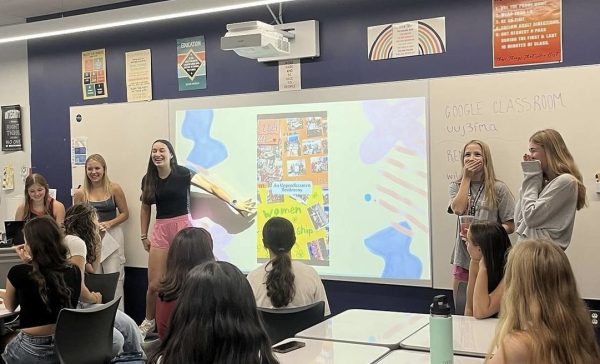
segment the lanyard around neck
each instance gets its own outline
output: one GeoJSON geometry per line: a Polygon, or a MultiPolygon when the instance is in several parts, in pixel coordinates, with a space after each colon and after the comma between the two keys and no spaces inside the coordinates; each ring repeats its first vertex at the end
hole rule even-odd
{"type": "Polygon", "coordinates": [[[477,202],[478,202],[484,187],[484,184],[482,183],[479,188],[473,200],[471,197],[471,183],[469,186],[469,195],[468,193],[469,201],[469,215],[474,216],[476,212],[476,208],[477,202]]]}

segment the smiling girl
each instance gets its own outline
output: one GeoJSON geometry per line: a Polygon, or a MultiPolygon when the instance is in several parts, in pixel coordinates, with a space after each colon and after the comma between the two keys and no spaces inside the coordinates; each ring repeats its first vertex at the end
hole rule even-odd
{"type": "Polygon", "coordinates": [[[560,133],[552,129],[546,129],[534,133],[529,140],[529,153],[523,156],[522,169],[524,174],[524,178],[515,210],[516,229],[519,240],[543,238],[550,239],[555,242],[564,250],[569,246],[573,230],[576,211],[586,206],[586,189],[582,181],[582,176],[560,133]]]}
{"type": "Polygon", "coordinates": [[[170,142],[161,139],[153,142],[146,175],[142,178],[141,238],[145,250],[149,252],[148,269],[148,289],[146,297],[146,316],[140,327],[143,336],[155,329],[155,311],[157,294],[161,279],[165,272],[169,247],[174,237],[180,230],[192,226],[190,213],[190,185],[196,186],[224,201],[240,213],[250,213],[255,209],[253,200],[241,201],[231,198],[225,191],[189,169],[178,165],[174,149],[170,142]],[[150,239],[148,235],[152,205],[156,205],[156,220],[150,239]]]}
{"type": "Polygon", "coordinates": [[[24,203],[20,204],[17,209],[15,215],[15,220],[19,220],[28,221],[36,217],[47,215],[52,217],[60,227],[63,224],[65,215],[65,208],[62,203],[49,196],[49,187],[45,178],[39,174],[35,173],[26,177],[25,184],[25,199],[24,203]]]}
{"type": "MultiPolygon", "coordinates": [[[[459,216],[466,215],[474,216],[474,220],[493,221],[500,223],[509,235],[514,231],[513,217],[514,213],[514,198],[506,184],[496,179],[490,150],[487,144],[478,140],[472,140],[465,144],[463,151],[463,158],[462,163],[463,167],[462,176],[458,181],[451,182],[449,186],[450,204],[447,211],[459,216]]],[[[466,236],[461,235],[457,227],[453,252],[451,260],[454,282],[453,286],[455,298],[457,294],[459,282],[467,282],[469,277],[470,258],[465,243],[466,236]]]]}
{"type": "MultiPolygon", "coordinates": [[[[120,185],[110,180],[107,173],[107,163],[100,154],[92,154],[86,159],[85,168],[86,173],[83,188],[76,190],[74,194],[74,204],[83,203],[89,203],[96,211],[102,234],[102,254],[97,257],[99,261],[96,273],[108,273],[119,272],[120,274],[115,297],[123,297],[124,267],[126,261],[124,251],[124,234],[120,225],[128,219],[129,213],[125,195],[120,185]],[[110,238],[112,244],[108,243],[110,238]]],[[[123,309],[124,301],[120,300],[120,308],[123,309]]]]}

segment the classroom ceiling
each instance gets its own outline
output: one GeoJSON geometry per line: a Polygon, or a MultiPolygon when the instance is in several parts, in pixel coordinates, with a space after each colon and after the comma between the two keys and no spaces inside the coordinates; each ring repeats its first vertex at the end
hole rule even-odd
{"type": "Polygon", "coordinates": [[[71,11],[129,1],[127,0],[0,0],[0,25],[7,25],[24,23],[26,18],[34,17],[71,11]]]}

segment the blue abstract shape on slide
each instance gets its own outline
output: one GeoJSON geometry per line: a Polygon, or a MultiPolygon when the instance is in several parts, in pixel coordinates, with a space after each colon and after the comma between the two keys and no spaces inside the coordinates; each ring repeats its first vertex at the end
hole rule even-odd
{"type": "MultiPolygon", "coordinates": [[[[396,229],[390,226],[375,233],[364,240],[365,245],[369,251],[378,256],[382,257],[384,261],[384,268],[380,278],[401,279],[420,279],[422,271],[422,263],[418,257],[410,253],[410,246],[412,238],[402,233],[396,229]]],[[[409,224],[405,220],[399,224],[408,230],[412,230],[409,224]]]]}
{"type": "Polygon", "coordinates": [[[181,130],[182,136],[193,141],[194,143],[193,147],[187,158],[188,161],[205,169],[208,169],[224,161],[228,156],[228,152],[225,144],[211,137],[210,133],[213,120],[213,110],[193,110],[186,111],[181,130]]]}

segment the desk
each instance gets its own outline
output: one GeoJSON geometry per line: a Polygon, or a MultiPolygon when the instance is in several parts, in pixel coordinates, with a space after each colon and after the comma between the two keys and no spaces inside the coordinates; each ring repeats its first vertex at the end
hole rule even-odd
{"type": "Polygon", "coordinates": [[[296,337],[301,338],[345,342],[349,343],[382,346],[394,349],[398,348],[402,341],[428,324],[429,316],[424,314],[420,314],[352,309],[345,311],[314,326],[298,333],[296,337]]]}
{"type": "MultiPolygon", "coordinates": [[[[407,350],[394,350],[378,361],[377,364],[430,364],[430,352],[423,352],[407,350]]],[[[485,359],[454,355],[454,364],[480,364],[484,362],[485,359]]]]}
{"type": "MultiPolygon", "coordinates": [[[[466,316],[453,316],[453,344],[455,354],[474,356],[481,357],[485,357],[495,333],[496,326],[499,319],[491,318],[480,320],[466,316]]],[[[409,349],[429,351],[430,347],[430,337],[429,324],[402,342],[400,346],[404,349],[409,349]]]]}
{"type": "Polygon", "coordinates": [[[329,341],[293,338],[289,338],[281,342],[282,343],[294,340],[305,342],[306,346],[287,353],[274,353],[281,364],[308,364],[312,363],[319,364],[338,364],[359,363],[364,364],[373,363],[389,352],[389,348],[369,345],[362,345],[329,341]]]}

